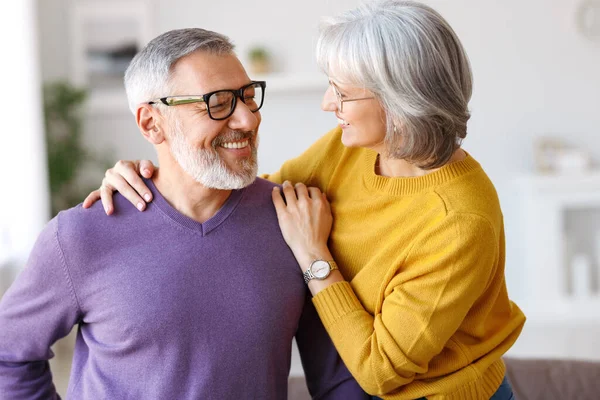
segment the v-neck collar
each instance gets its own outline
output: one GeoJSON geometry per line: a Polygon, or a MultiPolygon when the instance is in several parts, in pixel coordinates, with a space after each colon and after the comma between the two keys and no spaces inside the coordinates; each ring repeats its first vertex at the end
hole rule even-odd
{"type": "Polygon", "coordinates": [[[151,204],[155,205],[159,210],[176,223],[184,227],[198,232],[203,236],[208,235],[211,231],[215,229],[227,219],[235,209],[239,203],[246,188],[236,190],[232,190],[230,195],[218,211],[210,218],[206,222],[201,223],[181,213],[167,202],[167,201],[158,190],[151,179],[144,179],[145,183],[152,193],[153,197],[151,204]]]}

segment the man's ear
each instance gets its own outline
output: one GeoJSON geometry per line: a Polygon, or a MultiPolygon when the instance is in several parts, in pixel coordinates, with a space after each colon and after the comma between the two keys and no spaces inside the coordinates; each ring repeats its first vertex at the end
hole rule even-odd
{"type": "Polygon", "coordinates": [[[162,143],[165,139],[165,133],[163,128],[166,122],[164,116],[155,108],[148,104],[143,104],[138,107],[136,114],[136,121],[140,131],[146,140],[155,145],[162,143]]]}

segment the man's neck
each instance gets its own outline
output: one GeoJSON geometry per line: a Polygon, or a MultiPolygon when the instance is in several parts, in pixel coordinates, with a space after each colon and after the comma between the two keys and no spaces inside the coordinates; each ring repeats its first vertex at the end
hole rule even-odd
{"type": "Polygon", "coordinates": [[[159,168],[153,178],[153,182],[160,193],[170,205],[182,214],[200,223],[204,223],[216,214],[230,196],[232,190],[221,190],[208,188],[197,182],[190,176],[181,170],[176,173],[169,168],[159,168]]]}

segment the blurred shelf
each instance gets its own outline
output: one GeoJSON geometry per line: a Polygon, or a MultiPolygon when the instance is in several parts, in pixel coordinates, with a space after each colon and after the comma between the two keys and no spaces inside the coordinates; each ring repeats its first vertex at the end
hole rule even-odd
{"type": "Polygon", "coordinates": [[[586,298],[574,298],[565,296],[555,299],[546,299],[544,304],[519,303],[519,305],[527,317],[528,321],[527,323],[542,324],[560,323],[565,324],[574,324],[581,323],[596,324],[600,325],[600,295],[595,294],[586,298]]]}
{"type": "Polygon", "coordinates": [[[119,114],[121,115],[130,113],[124,88],[122,89],[115,88],[111,89],[99,89],[91,90],[85,106],[87,116],[114,114],[119,114]]]}
{"type": "Polygon", "coordinates": [[[521,188],[526,190],[560,192],[563,191],[578,190],[593,191],[600,190],[600,170],[595,169],[579,173],[538,174],[526,175],[522,176],[517,179],[517,183],[521,188]]]}
{"type": "Polygon", "coordinates": [[[326,91],[328,84],[327,78],[323,75],[319,74],[287,73],[272,73],[274,74],[258,75],[254,75],[250,77],[255,80],[263,80],[267,82],[267,86],[266,93],[304,92],[317,91],[326,91]]]}

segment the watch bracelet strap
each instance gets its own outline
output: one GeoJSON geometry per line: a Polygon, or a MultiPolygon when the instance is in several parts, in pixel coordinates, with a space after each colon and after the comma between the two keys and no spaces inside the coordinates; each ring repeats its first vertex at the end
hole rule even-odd
{"type": "Polygon", "coordinates": [[[308,270],[303,273],[303,276],[305,284],[308,284],[310,280],[311,280],[315,277],[314,276],[309,268],[308,270]]]}

